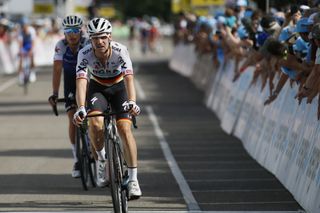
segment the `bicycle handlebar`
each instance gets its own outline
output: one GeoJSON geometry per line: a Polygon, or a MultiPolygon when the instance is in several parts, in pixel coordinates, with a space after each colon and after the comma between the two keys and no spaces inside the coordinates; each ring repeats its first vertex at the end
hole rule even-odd
{"type": "Polygon", "coordinates": [[[52,109],[55,115],[58,116],[59,114],[57,108],[57,103],[61,103],[66,102],[66,99],[64,98],[62,98],[54,100],[51,101],[50,97],[49,100],[48,100],[50,104],[52,107],[52,109]]]}
{"type": "MultiPolygon", "coordinates": [[[[90,114],[86,116],[88,117],[96,117],[100,116],[107,117],[117,115],[117,114],[128,113],[128,111],[122,110],[124,111],[114,112],[107,112],[96,114],[90,114]]],[[[136,130],[138,127],[136,123],[136,116],[132,115],[132,120],[133,126],[136,130]]],[[[82,114],[80,111],[79,116],[83,118],[83,112],[82,114]]]]}

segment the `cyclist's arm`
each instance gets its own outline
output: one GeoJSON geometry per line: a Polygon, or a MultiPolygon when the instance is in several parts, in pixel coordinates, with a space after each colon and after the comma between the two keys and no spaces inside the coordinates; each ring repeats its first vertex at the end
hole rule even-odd
{"type": "Polygon", "coordinates": [[[83,50],[82,48],[78,54],[78,56],[76,70],[76,100],[78,107],[85,106],[86,98],[86,93],[88,81],[88,77],[87,72],[88,72],[87,63],[87,59],[84,58],[83,50]]]}
{"type": "Polygon", "coordinates": [[[136,102],[136,93],[134,83],[134,77],[131,73],[130,75],[125,75],[124,79],[125,83],[128,96],[128,100],[130,100],[136,102]]]}
{"type": "Polygon", "coordinates": [[[124,76],[124,80],[126,87],[128,97],[129,102],[130,100],[136,102],[136,93],[134,83],[134,78],[133,71],[132,62],[130,58],[129,53],[127,48],[123,48],[121,52],[122,53],[121,55],[125,63],[122,65],[124,76]]]}
{"type": "Polygon", "coordinates": [[[87,79],[83,78],[78,78],[76,81],[76,99],[78,107],[83,106],[85,106],[86,93],[87,85],[87,79]]]}
{"type": "Polygon", "coordinates": [[[61,76],[62,69],[63,63],[61,60],[55,60],[53,66],[53,73],[52,84],[53,94],[58,95],[59,91],[61,76]]]}

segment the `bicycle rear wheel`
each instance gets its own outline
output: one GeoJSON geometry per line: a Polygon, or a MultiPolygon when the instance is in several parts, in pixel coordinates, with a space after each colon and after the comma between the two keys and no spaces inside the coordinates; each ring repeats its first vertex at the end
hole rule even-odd
{"type": "Polygon", "coordinates": [[[108,151],[109,174],[110,180],[111,189],[111,193],[113,204],[113,208],[115,213],[124,213],[128,212],[127,199],[127,195],[126,190],[123,183],[123,176],[124,178],[123,169],[123,163],[121,159],[121,152],[119,148],[118,143],[110,139],[107,141],[108,151]]]}

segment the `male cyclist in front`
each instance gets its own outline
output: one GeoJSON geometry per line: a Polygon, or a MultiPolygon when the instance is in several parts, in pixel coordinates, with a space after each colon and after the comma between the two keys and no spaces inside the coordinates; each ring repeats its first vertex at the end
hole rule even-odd
{"type": "Polygon", "coordinates": [[[81,29],[83,22],[81,18],[77,16],[71,15],[64,18],[62,24],[64,32],[65,38],[58,41],[55,47],[54,61],[53,66],[52,84],[53,94],[49,97],[49,101],[51,105],[55,106],[57,102],[59,90],[62,71],[63,69],[64,79],[64,88],[65,108],[68,115],[69,121],[68,129],[74,161],[74,164],[72,172],[72,177],[76,178],[80,177],[80,173],[78,160],[76,155],[75,144],[75,135],[76,129],[73,123],[73,116],[77,109],[75,96],[76,88],[76,72],[77,58],[78,52],[81,48],[90,43],[88,38],[84,37],[81,29]]]}
{"type": "MultiPolygon", "coordinates": [[[[140,109],[136,102],[136,94],[135,90],[132,63],[126,46],[113,41],[111,37],[112,27],[109,21],[103,18],[94,18],[88,24],[87,29],[92,45],[88,45],[81,50],[78,55],[77,72],[77,90],[76,94],[78,109],[74,116],[74,120],[78,125],[82,122],[84,118],[79,116],[80,112],[85,116],[87,114],[85,109],[86,95],[87,93],[87,101],[89,113],[104,112],[107,108],[108,103],[110,103],[113,111],[120,111],[130,109],[129,113],[118,114],[116,118],[118,131],[123,143],[125,158],[128,165],[129,180],[128,187],[129,200],[137,199],[142,195],[137,178],[137,150],[136,143],[131,130],[131,114],[136,116],[140,113],[140,109]],[[90,78],[90,83],[87,90],[88,78],[90,78]]],[[[98,159],[98,179],[101,185],[106,185],[108,181],[108,176],[106,173],[106,163],[104,141],[104,117],[90,117],[90,139],[97,151],[98,159]]]]}

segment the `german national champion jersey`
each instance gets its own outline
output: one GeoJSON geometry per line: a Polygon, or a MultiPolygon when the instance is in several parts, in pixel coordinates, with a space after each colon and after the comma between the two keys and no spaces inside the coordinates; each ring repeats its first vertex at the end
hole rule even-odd
{"type": "Polygon", "coordinates": [[[111,41],[110,45],[112,50],[110,58],[103,64],[97,59],[95,55],[91,44],[88,45],[79,51],[77,63],[76,74],[76,79],[83,78],[88,79],[88,77],[102,85],[110,86],[121,81],[125,75],[133,74],[132,63],[128,52],[127,47],[117,42],[111,41]]]}

